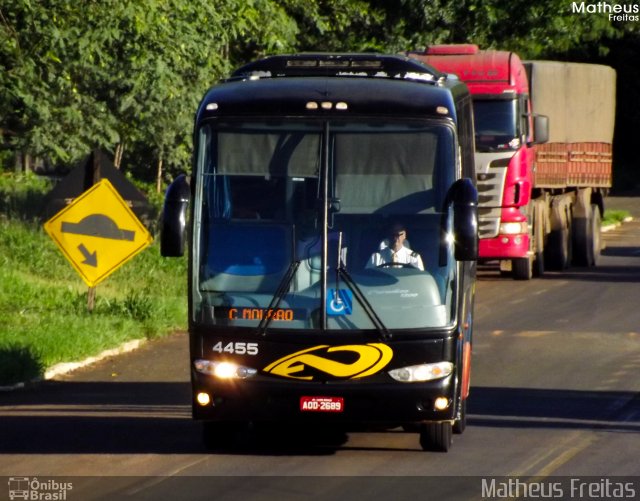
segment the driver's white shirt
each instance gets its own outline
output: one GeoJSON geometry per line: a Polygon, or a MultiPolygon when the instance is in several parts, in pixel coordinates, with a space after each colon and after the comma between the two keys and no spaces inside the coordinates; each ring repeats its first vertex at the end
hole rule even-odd
{"type": "Polygon", "coordinates": [[[420,255],[409,248],[403,245],[396,253],[389,247],[385,247],[373,254],[367,263],[367,268],[374,268],[387,263],[409,264],[423,271],[424,271],[424,266],[420,255]]]}

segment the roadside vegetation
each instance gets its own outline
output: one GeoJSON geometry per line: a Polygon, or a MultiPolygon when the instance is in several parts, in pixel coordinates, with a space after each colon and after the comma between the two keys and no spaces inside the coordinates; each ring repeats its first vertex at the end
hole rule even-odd
{"type": "Polygon", "coordinates": [[[48,182],[35,176],[15,176],[4,174],[0,181],[0,385],[8,385],[41,377],[46,369],[60,362],[79,361],[134,339],[157,337],[186,327],[186,259],[165,259],[160,256],[158,240],[125,264],[97,286],[96,302],[92,313],[87,310],[87,287],[46,233],[35,213],[50,186],[48,182]]]}
{"type": "Polygon", "coordinates": [[[624,222],[627,218],[631,217],[630,212],[623,210],[610,210],[608,209],[604,211],[604,216],[602,220],[602,226],[606,226],[618,224],[624,222]]]}

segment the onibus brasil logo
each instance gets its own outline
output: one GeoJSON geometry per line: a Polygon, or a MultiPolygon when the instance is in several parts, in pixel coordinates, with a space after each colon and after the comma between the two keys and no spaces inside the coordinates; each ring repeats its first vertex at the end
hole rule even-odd
{"type": "Polygon", "coordinates": [[[10,500],[20,499],[38,501],[63,501],[67,500],[67,492],[72,490],[73,486],[71,482],[62,482],[51,479],[41,480],[37,478],[21,477],[9,477],[8,483],[9,495],[10,500]]]}

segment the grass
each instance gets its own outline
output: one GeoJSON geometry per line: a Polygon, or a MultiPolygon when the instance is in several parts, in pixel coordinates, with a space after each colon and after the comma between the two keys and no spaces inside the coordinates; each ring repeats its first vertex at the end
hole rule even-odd
{"type": "Polygon", "coordinates": [[[157,241],[125,264],[97,286],[95,309],[90,313],[87,308],[87,287],[76,272],[44,231],[41,222],[34,218],[33,210],[49,189],[47,182],[31,176],[2,175],[0,181],[0,386],[41,377],[46,369],[58,363],[78,361],[119,345],[127,340],[158,337],[186,327],[186,258],[161,258],[157,241]]]}
{"type": "Polygon", "coordinates": [[[630,212],[623,210],[605,210],[603,219],[602,220],[602,226],[605,226],[622,223],[626,218],[630,217],[630,212]]]}

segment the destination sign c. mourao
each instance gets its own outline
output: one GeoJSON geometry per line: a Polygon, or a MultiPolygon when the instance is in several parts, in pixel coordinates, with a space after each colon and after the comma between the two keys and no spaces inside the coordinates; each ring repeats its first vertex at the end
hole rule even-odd
{"type": "Polygon", "coordinates": [[[126,262],[140,252],[152,242],[152,237],[146,228],[135,215],[110,182],[106,179],[102,179],[74,200],[44,224],[45,230],[89,287],[94,287],[126,262]]]}

